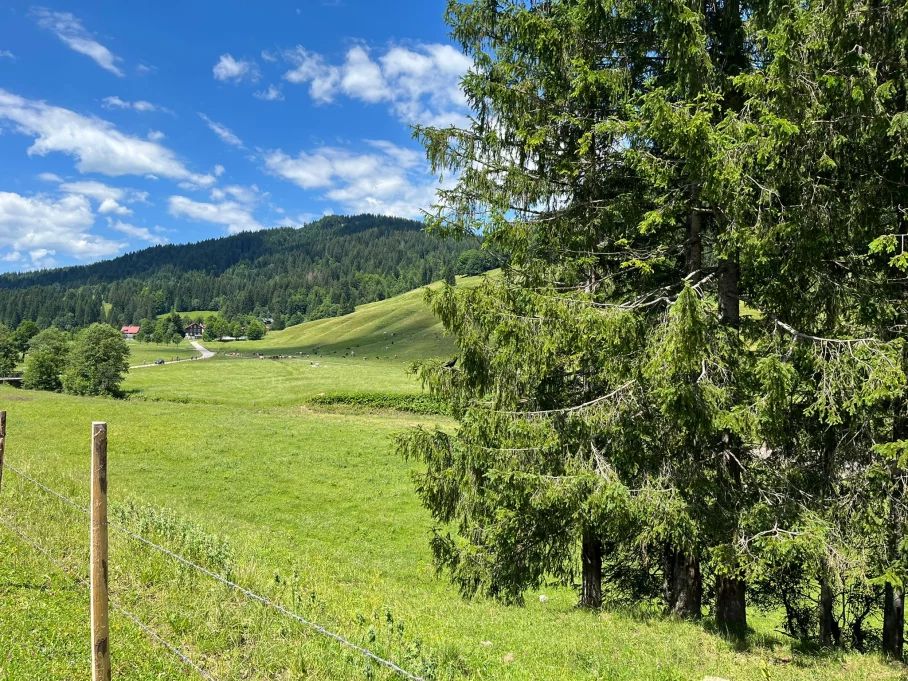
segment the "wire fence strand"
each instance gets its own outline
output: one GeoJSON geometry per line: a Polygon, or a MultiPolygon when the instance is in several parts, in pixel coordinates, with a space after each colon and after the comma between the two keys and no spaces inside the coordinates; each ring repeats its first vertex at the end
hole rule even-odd
{"type": "MultiPolygon", "coordinates": [[[[241,593],[249,599],[259,603],[301,624],[323,636],[334,641],[385,668],[410,681],[426,681],[423,677],[414,674],[404,669],[392,661],[387,659],[333,631],[290,610],[284,606],[207,568],[112,521],[108,521],[108,526],[138,542],[163,554],[183,565],[199,572],[229,588],[241,593]]],[[[4,467],[64,503],[78,510],[89,517],[89,510],[71,499],[47,486],[5,462],[4,467]]]]}
{"type": "MultiPolygon", "coordinates": [[[[207,681],[218,681],[212,674],[197,664],[186,654],[143,621],[136,615],[122,606],[119,602],[110,597],[109,601],[111,608],[123,615],[154,641],[173,654],[207,681]]],[[[57,559],[34,539],[10,522],[0,516],[0,524],[15,534],[24,542],[32,548],[40,553],[53,565],[67,577],[83,588],[89,588],[89,578],[73,573],[72,569],[57,559]]]]}
{"type": "Polygon", "coordinates": [[[169,642],[149,626],[115,600],[111,599],[111,606],[118,612],[123,615],[160,645],[168,650],[180,659],[183,663],[191,668],[207,681],[218,681],[213,675],[202,667],[198,665],[178,648],[169,642]]]}

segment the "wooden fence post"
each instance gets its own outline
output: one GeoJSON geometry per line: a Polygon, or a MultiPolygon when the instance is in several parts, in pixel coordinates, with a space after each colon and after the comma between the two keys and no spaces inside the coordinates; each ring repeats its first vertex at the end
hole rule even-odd
{"type": "Polygon", "coordinates": [[[2,487],[2,482],[4,462],[6,431],[6,418],[7,414],[6,411],[0,411],[0,487],[2,487]]]}
{"type": "Polygon", "coordinates": [[[92,681],[110,681],[111,677],[109,641],[108,600],[108,536],[107,511],[107,424],[103,422],[92,422],[91,483],[91,534],[90,557],[90,591],[92,654],[92,681]]]}

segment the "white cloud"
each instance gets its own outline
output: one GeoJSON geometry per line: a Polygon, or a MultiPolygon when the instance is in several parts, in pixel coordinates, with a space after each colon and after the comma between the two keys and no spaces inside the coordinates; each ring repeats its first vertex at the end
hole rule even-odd
{"type": "Polygon", "coordinates": [[[61,177],[55,173],[47,172],[42,172],[37,175],[38,179],[47,182],[51,182],[58,183],[63,181],[61,177]]]}
{"type": "Polygon", "coordinates": [[[89,231],[95,222],[88,198],[70,193],[56,200],[41,195],[29,197],[10,192],[0,192],[0,248],[8,248],[15,253],[27,252],[31,259],[31,266],[46,266],[53,263],[51,256],[61,253],[84,259],[98,258],[115,254],[123,248],[123,244],[93,234],[89,231]]]}
{"type": "Polygon", "coordinates": [[[228,185],[222,188],[216,188],[212,189],[210,195],[213,200],[219,201],[229,197],[241,203],[249,206],[253,205],[263,198],[267,196],[260,191],[257,185],[254,184],[247,187],[240,185],[228,185]]]}
{"type": "Polygon", "coordinates": [[[183,196],[171,196],[169,200],[169,210],[172,215],[210,223],[224,225],[230,233],[263,229],[264,227],[253,215],[256,208],[269,194],[261,191],[257,185],[253,184],[248,186],[238,185],[230,185],[212,188],[210,192],[211,202],[199,202],[183,196]]]}
{"type": "Polygon", "coordinates": [[[112,199],[104,199],[99,205],[98,212],[102,214],[114,214],[123,216],[132,214],[132,210],[120,204],[116,201],[112,199]]]}
{"type": "Polygon", "coordinates": [[[54,257],[56,254],[56,250],[39,248],[28,251],[31,259],[30,268],[40,269],[41,268],[50,268],[54,267],[58,264],[54,257]]]}
{"type": "Polygon", "coordinates": [[[129,189],[110,186],[96,181],[79,181],[60,184],[61,191],[91,198],[98,203],[98,212],[102,214],[114,214],[123,216],[132,214],[132,210],[121,203],[145,202],[147,198],[147,192],[142,192],[129,189]]]}
{"type": "Polygon", "coordinates": [[[291,157],[280,150],[268,152],[264,159],[267,170],[273,174],[288,180],[307,190],[320,190],[323,199],[342,204],[347,211],[380,213],[408,217],[416,217],[433,203],[438,184],[431,176],[421,154],[386,141],[366,141],[373,151],[365,153],[355,153],[335,147],[323,147],[291,157]]]}
{"type": "Polygon", "coordinates": [[[257,65],[253,61],[245,60],[236,60],[229,52],[221,55],[218,61],[212,69],[215,80],[237,83],[247,79],[255,82],[258,78],[259,74],[257,65]]]}
{"type": "Polygon", "coordinates": [[[161,112],[172,113],[169,109],[144,100],[129,101],[124,100],[117,96],[109,96],[102,99],[103,106],[108,109],[130,109],[139,112],[161,112]]]}
{"type": "Polygon", "coordinates": [[[12,51],[8,50],[0,50],[0,58],[6,58],[15,61],[16,57],[12,51]]]}
{"type": "Polygon", "coordinates": [[[267,62],[273,63],[278,61],[278,55],[274,52],[267,50],[262,50],[260,54],[262,59],[267,62]]]}
{"type": "Polygon", "coordinates": [[[255,92],[254,96],[259,99],[265,101],[281,101],[285,99],[281,89],[271,83],[266,90],[255,92]]]}
{"type": "Polygon", "coordinates": [[[225,171],[225,167],[224,166],[220,164],[216,164],[213,169],[213,173],[215,177],[219,177],[223,175],[225,171]]]}
{"type": "Polygon", "coordinates": [[[304,189],[309,189],[329,187],[333,181],[334,169],[331,156],[341,151],[323,148],[312,153],[301,152],[295,157],[288,156],[281,150],[269,152],[265,157],[266,168],[275,175],[291,181],[304,189]]]}
{"type": "Polygon", "coordinates": [[[161,131],[157,130],[149,130],[146,136],[148,140],[155,142],[159,142],[167,136],[161,131]]]}
{"type": "Polygon", "coordinates": [[[416,123],[439,126],[465,123],[467,106],[458,82],[473,64],[470,59],[449,45],[437,44],[423,44],[412,47],[393,46],[375,61],[365,47],[358,45],[349,49],[342,64],[333,66],[321,55],[311,52],[300,46],[284,53],[283,57],[295,67],[283,74],[284,79],[295,84],[308,84],[310,96],[316,101],[322,103],[330,102],[341,95],[369,103],[386,102],[396,117],[409,124],[416,123]]]}
{"type": "Polygon", "coordinates": [[[57,12],[38,7],[32,11],[41,27],[52,31],[71,49],[92,59],[104,69],[120,77],[125,75],[116,63],[122,60],[113,54],[108,48],[98,42],[82,25],[80,20],[72,14],[67,12],[57,12]]]}
{"type": "Polygon", "coordinates": [[[347,51],[346,60],[341,70],[342,74],[340,85],[344,92],[353,97],[372,103],[388,99],[392,94],[378,64],[372,61],[367,51],[362,46],[356,46],[347,51]]]}
{"type": "Polygon", "coordinates": [[[90,197],[100,202],[107,199],[122,200],[127,190],[110,186],[100,182],[91,180],[92,181],[85,181],[67,182],[60,185],[60,189],[65,192],[90,197]]]}
{"type": "Polygon", "coordinates": [[[284,56],[287,60],[296,65],[294,69],[286,72],[283,77],[290,83],[301,84],[309,83],[310,96],[318,102],[331,102],[336,94],[341,77],[341,73],[338,67],[329,65],[321,55],[310,52],[300,45],[294,50],[286,52],[284,56]]]}
{"type": "Polygon", "coordinates": [[[262,225],[253,217],[249,207],[235,201],[225,201],[217,203],[199,202],[184,196],[175,195],[169,198],[169,212],[176,217],[185,217],[193,220],[223,225],[230,234],[246,231],[263,229],[262,225]]]}
{"type": "Polygon", "coordinates": [[[168,239],[152,232],[148,228],[136,226],[131,224],[120,221],[109,220],[109,224],[110,228],[121,233],[134,238],[154,244],[164,244],[169,242],[168,239]]]}
{"type": "Polygon", "coordinates": [[[200,117],[207,125],[221,140],[229,145],[242,148],[244,146],[242,140],[227,127],[211,119],[203,113],[198,113],[200,117]]]}
{"type": "Polygon", "coordinates": [[[161,177],[187,181],[198,186],[209,186],[215,182],[212,176],[193,173],[179,160],[174,152],[156,142],[124,134],[109,122],[99,118],[83,116],[67,109],[49,105],[41,101],[29,100],[0,89],[0,120],[11,121],[20,133],[32,136],[36,139],[28,150],[29,155],[43,156],[52,152],[65,153],[77,159],[77,168],[82,172],[95,172],[111,176],[134,175],[161,177]]]}

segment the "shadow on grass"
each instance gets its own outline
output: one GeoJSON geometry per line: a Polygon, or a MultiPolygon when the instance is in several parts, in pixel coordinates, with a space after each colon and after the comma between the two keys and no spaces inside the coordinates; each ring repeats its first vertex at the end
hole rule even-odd
{"type": "Polygon", "coordinates": [[[811,667],[818,661],[840,660],[847,651],[842,648],[821,645],[814,640],[796,638],[780,630],[775,630],[771,632],[757,631],[750,627],[743,631],[730,631],[718,625],[712,617],[703,618],[702,625],[704,630],[727,641],[736,652],[750,653],[759,650],[774,653],[781,652],[783,656],[777,657],[776,662],[801,667],[811,667]]]}
{"type": "Polygon", "coordinates": [[[735,652],[747,653],[759,651],[769,652],[776,657],[775,662],[780,664],[809,667],[820,661],[834,660],[842,657],[847,651],[841,648],[822,646],[816,641],[795,638],[780,630],[766,631],[759,631],[749,627],[743,632],[730,631],[717,625],[713,617],[705,616],[696,622],[685,621],[673,615],[666,614],[658,601],[634,603],[612,603],[604,605],[602,609],[588,611],[594,614],[602,612],[623,617],[642,623],[681,623],[700,628],[711,635],[724,639],[735,652]]]}

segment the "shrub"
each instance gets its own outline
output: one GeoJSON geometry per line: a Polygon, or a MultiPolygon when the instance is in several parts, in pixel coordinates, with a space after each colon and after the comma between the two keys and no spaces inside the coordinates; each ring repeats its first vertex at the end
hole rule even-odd
{"type": "Polygon", "coordinates": [[[346,405],[374,409],[390,409],[418,414],[431,415],[446,415],[450,413],[448,406],[445,402],[431,395],[425,394],[395,394],[376,392],[338,392],[317,396],[309,400],[310,404],[317,405],[346,405]]]}

